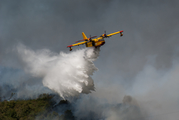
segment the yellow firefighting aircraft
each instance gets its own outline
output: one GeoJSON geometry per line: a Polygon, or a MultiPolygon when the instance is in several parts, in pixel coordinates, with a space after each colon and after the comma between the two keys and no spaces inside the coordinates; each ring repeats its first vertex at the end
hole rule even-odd
{"type": "Polygon", "coordinates": [[[99,47],[105,44],[105,42],[104,38],[108,38],[109,37],[120,33],[120,36],[123,36],[123,30],[121,31],[119,31],[106,35],[106,32],[99,37],[98,38],[94,38],[98,36],[95,36],[91,37],[91,35],[88,39],[84,33],[83,31],[82,33],[83,39],[75,42],[77,44],[73,44],[66,47],[71,49],[69,50],[72,51],[72,48],[70,47],[76,46],[83,45],[81,44],[86,44],[86,47],[94,47],[92,46],[97,47],[99,47]],[[82,41],[84,42],[81,42],[82,41]]]}

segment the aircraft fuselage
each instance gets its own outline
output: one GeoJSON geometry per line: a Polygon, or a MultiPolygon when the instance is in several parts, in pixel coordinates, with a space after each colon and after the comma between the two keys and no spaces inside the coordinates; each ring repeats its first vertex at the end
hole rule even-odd
{"type": "Polygon", "coordinates": [[[86,47],[94,47],[92,46],[96,47],[99,47],[105,44],[105,43],[104,39],[102,39],[97,41],[93,40],[89,41],[86,43],[86,47]]]}

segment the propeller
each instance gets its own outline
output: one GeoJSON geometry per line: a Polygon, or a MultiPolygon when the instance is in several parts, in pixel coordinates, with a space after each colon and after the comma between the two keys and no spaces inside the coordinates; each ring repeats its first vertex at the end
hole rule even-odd
{"type": "Polygon", "coordinates": [[[91,36],[90,34],[89,41],[91,41],[91,36]]]}
{"type": "Polygon", "coordinates": [[[93,38],[97,37],[98,36],[93,36],[91,37],[91,34],[89,38],[80,40],[75,42],[75,43],[88,40],[92,40],[90,39],[93,38]]]}
{"type": "Polygon", "coordinates": [[[109,36],[106,36],[106,30],[103,32],[105,33],[100,36],[104,38],[107,37],[109,36]]]}

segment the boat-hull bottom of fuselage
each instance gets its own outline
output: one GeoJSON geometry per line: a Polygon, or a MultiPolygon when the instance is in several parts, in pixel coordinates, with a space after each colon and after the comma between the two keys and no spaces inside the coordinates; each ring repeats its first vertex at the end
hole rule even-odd
{"type": "Polygon", "coordinates": [[[103,40],[99,41],[96,42],[94,41],[88,42],[86,43],[86,47],[99,47],[105,44],[105,41],[103,40]]]}

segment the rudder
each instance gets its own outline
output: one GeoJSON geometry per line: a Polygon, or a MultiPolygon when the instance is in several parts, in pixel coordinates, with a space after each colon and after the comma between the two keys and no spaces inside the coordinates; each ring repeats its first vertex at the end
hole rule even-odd
{"type": "Polygon", "coordinates": [[[82,32],[83,39],[87,39],[87,38],[84,32],[82,32]]]}

